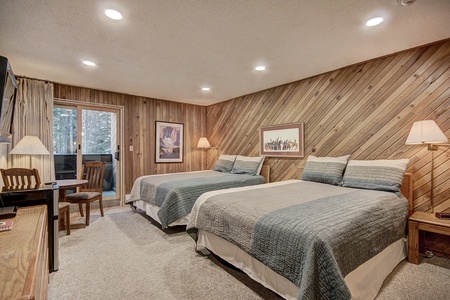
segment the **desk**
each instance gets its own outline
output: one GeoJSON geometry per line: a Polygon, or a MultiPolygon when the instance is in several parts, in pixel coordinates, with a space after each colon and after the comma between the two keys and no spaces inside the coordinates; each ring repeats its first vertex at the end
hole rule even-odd
{"type": "MultiPolygon", "coordinates": [[[[65,180],[57,180],[55,181],[56,183],[59,187],[59,202],[66,202],[66,190],[70,188],[76,188],[88,183],[88,180],[72,179],[67,179],[65,180]]],[[[84,218],[80,217],[70,222],[71,223],[70,228],[73,229],[85,228],[86,227],[84,218]]]]}
{"type": "Polygon", "coordinates": [[[419,211],[415,211],[409,218],[408,227],[408,261],[415,264],[419,264],[419,230],[442,234],[450,236],[450,220],[444,220],[436,218],[433,213],[419,211]]]}

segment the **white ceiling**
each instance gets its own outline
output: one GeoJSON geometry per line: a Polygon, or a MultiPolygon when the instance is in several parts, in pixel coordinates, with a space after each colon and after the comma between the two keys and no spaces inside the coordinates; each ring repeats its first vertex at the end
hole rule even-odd
{"type": "Polygon", "coordinates": [[[450,38],[450,0],[418,0],[413,6],[403,7],[394,0],[178,0],[39,0],[0,0],[0,54],[9,59],[15,74],[67,84],[154,98],[204,105],[208,105],[301,79],[352,64],[440,40],[450,38]],[[118,9],[124,17],[120,22],[106,17],[103,11],[108,8],[118,9]],[[380,26],[366,27],[364,22],[373,16],[382,16],[385,20],[380,26]],[[96,68],[81,64],[82,59],[97,62],[96,68]],[[253,67],[266,64],[266,72],[256,72],[253,67]],[[212,88],[209,92],[201,91],[203,85],[212,88]]]}

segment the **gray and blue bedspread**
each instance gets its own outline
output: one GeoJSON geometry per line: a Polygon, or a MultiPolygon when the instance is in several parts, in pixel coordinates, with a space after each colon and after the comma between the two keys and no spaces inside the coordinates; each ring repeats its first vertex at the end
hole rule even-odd
{"type": "Polygon", "coordinates": [[[187,216],[191,211],[193,205],[199,196],[205,192],[223,189],[260,184],[264,183],[264,177],[241,174],[231,174],[208,170],[209,171],[191,172],[142,176],[135,181],[129,199],[127,203],[139,200],[143,200],[160,207],[157,214],[161,222],[163,228],[182,217],[187,216]]]}
{"type": "Polygon", "coordinates": [[[343,278],[349,273],[391,244],[404,236],[408,209],[407,199],[394,193],[339,187],[320,183],[292,180],[254,187],[207,193],[201,196],[194,205],[187,228],[189,234],[196,240],[198,229],[208,231],[234,244],[278,273],[293,282],[299,289],[299,299],[351,299],[351,294],[343,278]]]}

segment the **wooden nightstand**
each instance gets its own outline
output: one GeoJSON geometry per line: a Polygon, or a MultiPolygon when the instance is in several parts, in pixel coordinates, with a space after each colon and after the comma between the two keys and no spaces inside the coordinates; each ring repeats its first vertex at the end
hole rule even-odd
{"type": "Polygon", "coordinates": [[[442,220],[435,217],[433,213],[418,211],[412,214],[409,218],[408,227],[408,261],[415,264],[419,264],[419,230],[430,232],[447,235],[450,236],[450,220],[442,220]]]}

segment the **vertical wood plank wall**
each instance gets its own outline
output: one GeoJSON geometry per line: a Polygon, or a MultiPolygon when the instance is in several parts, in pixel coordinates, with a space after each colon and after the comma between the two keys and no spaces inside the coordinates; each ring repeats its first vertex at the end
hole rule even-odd
{"type": "MultiPolygon", "coordinates": [[[[448,138],[450,135],[450,41],[448,40],[354,65],[295,82],[240,97],[207,107],[207,135],[212,146],[218,146],[219,150],[209,149],[207,159],[208,169],[213,166],[219,154],[237,154],[255,156],[259,154],[259,127],[268,125],[301,122],[305,122],[305,158],[281,158],[267,157],[265,163],[271,165],[271,181],[278,181],[295,178],[297,166],[304,165],[307,155],[326,156],[338,156],[352,153],[351,159],[387,159],[410,158],[411,162],[408,171],[412,173],[415,181],[414,194],[414,207],[418,210],[426,210],[429,205],[431,154],[424,146],[408,146],[404,143],[414,121],[429,119],[434,119],[448,138]]],[[[440,147],[435,154],[435,202],[438,210],[450,207],[450,187],[450,147],[440,147]]]]}
{"type": "Polygon", "coordinates": [[[122,145],[122,156],[125,160],[124,164],[125,188],[125,193],[129,194],[135,179],[141,175],[193,171],[204,169],[205,165],[206,152],[195,148],[200,137],[206,135],[206,107],[163,100],[141,97],[86,88],[65,85],[54,83],[54,98],[82,101],[93,103],[124,106],[124,139],[125,145],[122,145]],[[184,163],[155,163],[155,121],[175,122],[184,124],[184,163]],[[129,151],[129,146],[133,146],[133,152],[129,151]]]}

